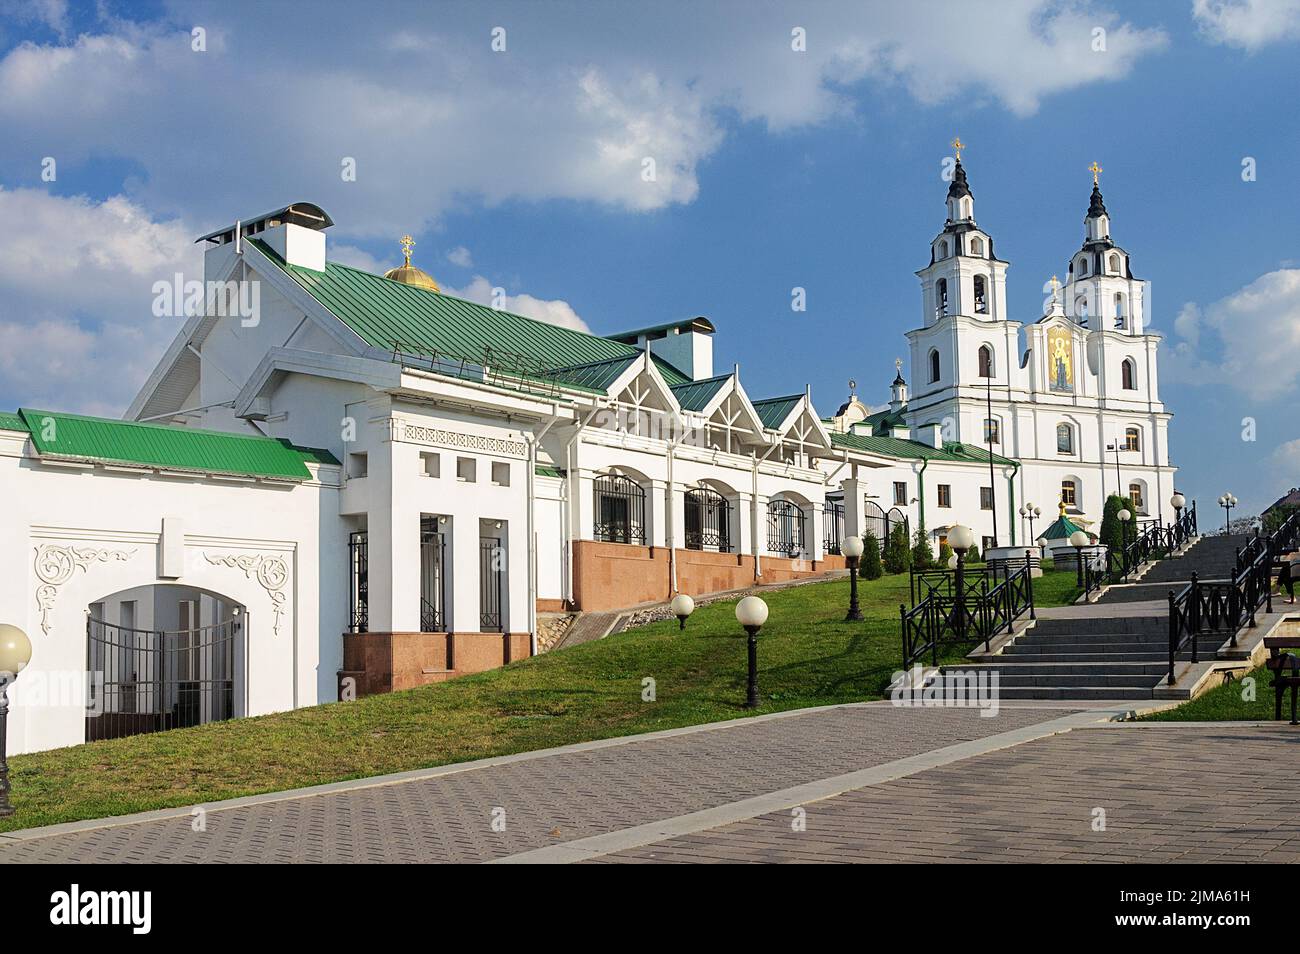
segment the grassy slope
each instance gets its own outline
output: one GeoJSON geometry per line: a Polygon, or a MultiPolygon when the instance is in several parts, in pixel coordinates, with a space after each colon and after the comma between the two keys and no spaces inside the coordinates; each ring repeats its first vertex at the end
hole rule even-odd
{"type": "MultiPolygon", "coordinates": [[[[538,749],[563,744],[741,717],[752,713],[743,709],[746,643],[734,617],[733,602],[700,607],[682,634],[675,621],[654,624],[592,643],[522,661],[503,668],[419,689],[265,716],[84,745],[11,758],[12,800],[19,814],[0,823],[1,830],[182,805],[538,749]],[[655,679],[656,702],[642,702],[643,679],[655,679]]],[[[844,624],[848,581],[815,584],[769,593],[770,616],[759,641],[761,712],[880,698],[900,662],[899,603],[907,601],[907,576],[861,583],[864,623],[844,624]]],[[[1074,597],[1073,583],[1051,573],[1036,583],[1040,606],[1074,597]]]]}
{"type": "MultiPolygon", "coordinates": [[[[1174,708],[1151,714],[1143,718],[1152,721],[1268,721],[1273,720],[1275,693],[1271,688],[1272,674],[1266,667],[1261,666],[1244,678],[1254,678],[1253,699],[1244,698],[1245,680],[1217,686],[1195,699],[1174,708]]],[[[1283,720],[1290,721],[1290,689],[1283,697],[1283,720]]]]}

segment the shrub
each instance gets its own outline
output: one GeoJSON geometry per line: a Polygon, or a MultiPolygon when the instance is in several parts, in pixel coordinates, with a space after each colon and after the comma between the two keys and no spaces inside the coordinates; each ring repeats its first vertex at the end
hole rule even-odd
{"type": "Polygon", "coordinates": [[[934,556],[924,526],[919,526],[916,531],[911,553],[912,561],[912,566],[918,570],[924,570],[934,566],[934,556]]]}
{"type": "Polygon", "coordinates": [[[869,531],[864,535],[864,549],[859,568],[859,576],[863,579],[872,580],[880,578],[883,574],[879,542],[873,533],[869,531]]]}
{"type": "Polygon", "coordinates": [[[883,564],[886,572],[893,574],[906,572],[910,568],[911,556],[905,526],[899,523],[891,531],[883,552],[883,564]]]}
{"type": "Polygon", "coordinates": [[[950,561],[954,554],[946,539],[941,543],[938,558],[938,565],[943,568],[947,568],[950,561]]]}

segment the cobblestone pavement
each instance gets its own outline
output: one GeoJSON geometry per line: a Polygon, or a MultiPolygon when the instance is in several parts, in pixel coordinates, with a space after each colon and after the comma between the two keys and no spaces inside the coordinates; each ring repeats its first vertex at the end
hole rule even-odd
{"type": "Polygon", "coordinates": [[[784,811],[596,858],[596,862],[847,862],[851,861],[1066,862],[1300,862],[1300,788],[1296,787],[1300,733],[1288,726],[1126,724],[1072,730],[806,805],[806,831],[793,832],[791,812],[784,811]],[[1098,808],[1104,811],[1105,831],[1093,830],[1098,808]]]}
{"type": "Polygon", "coordinates": [[[1061,709],[1004,707],[996,718],[983,718],[973,709],[902,709],[885,705],[834,708],[579,751],[569,751],[414,780],[208,811],[205,831],[195,832],[189,815],[21,840],[0,837],[0,862],[459,862],[488,860],[693,812],[1056,719],[1067,713],[1061,709]],[[494,810],[504,810],[505,831],[493,831],[494,810]]]}

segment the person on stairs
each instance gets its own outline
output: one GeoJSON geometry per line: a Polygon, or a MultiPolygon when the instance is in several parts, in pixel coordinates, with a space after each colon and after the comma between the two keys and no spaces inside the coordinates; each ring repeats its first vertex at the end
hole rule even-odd
{"type": "Polygon", "coordinates": [[[1288,557],[1284,556],[1281,561],[1278,579],[1279,594],[1284,588],[1287,593],[1289,598],[1288,603],[1295,604],[1295,598],[1294,583],[1292,575],[1292,560],[1288,557]]]}

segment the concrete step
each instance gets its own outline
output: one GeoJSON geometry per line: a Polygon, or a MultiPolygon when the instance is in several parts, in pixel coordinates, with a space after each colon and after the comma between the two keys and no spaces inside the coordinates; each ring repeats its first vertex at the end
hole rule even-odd
{"type": "Polygon", "coordinates": [[[1006,658],[1015,664],[1093,663],[1098,662],[1113,663],[1154,663],[1167,661],[1167,649],[1162,652],[1093,652],[1037,653],[1029,652],[1013,654],[1007,651],[996,658],[1006,658]]]}
{"type": "Polygon", "coordinates": [[[1150,700],[1153,696],[1153,686],[1101,687],[1066,686],[1060,687],[1007,687],[999,686],[998,696],[1001,701],[1057,699],[1064,700],[1150,700]]]}
{"type": "Polygon", "coordinates": [[[1107,659],[1099,662],[1069,661],[1044,663],[1036,660],[998,662],[994,661],[977,663],[965,666],[943,667],[945,671],[960,671],[973,670],[996,671],[1008,677],[1044,677],[1056,679],[1058,683],[1072,681],[1061,677],[1109,675],[1117,675],[1121,678],[1131,678],[1138,684],[1146,676],[1162,676],[1167,670],[1167,664],[1157,660],[1142,662],[1129,662],[1107,659]]]}
{"type": "Polygon", "coordinates": [[[1082,644],[1107,644],[1168,643],[1167,624],[1166,632],[1128,633],[1109,633],[1105,632],[1042,634],[1035,629],[1028,630],[1017,639],[1015,645],[1029,644],[1038,645],[1064,646],[1082,644]]]}
{"type": "Polygon", "coordinates": [[[1137,688],[1146,687],[1148,692],[1159,682],[1161,677],[1157,675],[1110,675],[1106,674],[1086,675],[1071,675],[1067,677],[1040,676],[999,673],[999,686],[1006,689],[1023,688],[1038,688],[1049,689],[1065,687],[1098,689],[1113,688],[1137,688]]]}
{"type": "Polygon", "coordinates": [[[1055,617],[1038,619],[1036,625],[1029,630],[1029,634],[1048,636],[1053,635],[1078,635],[1094,633],[1121,634],[1146,634],[1167,632],[1168,621],[1165,615],[1145,617],[1096,615],[1084,617],[1067,618],[1055,617]]]}
{"type": "MultiPolygon", "coordinates": [[[[1043,643],[1027,640],[1023,638],[1005,647],[1001,655],[1011,657],[1047,655],[1096,655],[1112,657],[1136,653],[1168,656],[1168,640],[1162,640],[1100,643],[1096,642],[1060,643],[1053,642],[1043,643]]],[[[1198,648],[1202,654],[1216,651],[1222,644],[1225,637],[1218,635],[1210,638],[1202,637],[1198,642],[1198,648]]],[[[1190,643],[1186,648],[1190,653],[1190,643]]]]}

